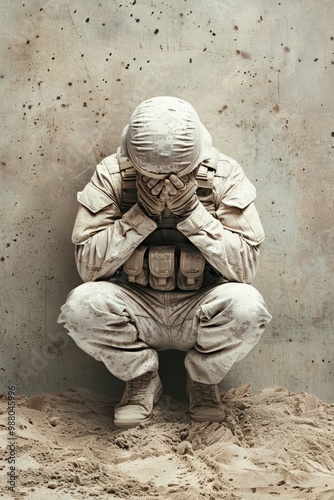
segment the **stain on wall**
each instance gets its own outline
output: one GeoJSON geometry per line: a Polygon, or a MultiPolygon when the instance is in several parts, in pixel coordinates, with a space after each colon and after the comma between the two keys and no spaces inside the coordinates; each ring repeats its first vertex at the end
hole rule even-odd
{"type": "Polygon", "coordinates": [[[0,151],[2,235],[0,266],[3,286],[1,293],[1,385],[16,384],[21,392],[29,394],[76,385],[85,385],[96,391],[117,392],[119,386],[102,365],[80,352],[56,322],[59,309],[69,291],[80,283],[74,264],[71,231],[77,208],[76,194],[88,181],[100,159],[116,150],[122,130],[134,108],[144,99],[158,95],[175,95],[191,102],[197,110],[218,148],[239,161],[258,190],[257,206],[266,229],[267,239],[262,248],[262,260],[255,284],[264,295],[274,318],[261,342],[247,359],[232,369],[222,386],[229,387],[250,381],[255,392],[268,385],[281,384],[292,390],[306,390],[333,402],[333,301],[332,286],[333,264],[333,109],[334,27],[331,1],[325,0],[320,10],[312,1],[231,0],[224,2],[199,0],[195,3],[186,0],[166,1],[48,0],[20,1],[1,6],[2,31],[0,80],[3,130],[0,151]]]}

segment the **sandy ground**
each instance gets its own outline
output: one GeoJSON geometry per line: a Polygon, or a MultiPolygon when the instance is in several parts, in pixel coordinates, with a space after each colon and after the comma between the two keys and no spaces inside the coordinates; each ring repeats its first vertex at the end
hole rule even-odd
{"type": "Polygon", "coordinates": [[[16,399],[17,434],[16,469],[18,476],[16,492],[11,494],[6,487],[6,475],[9,470],[8,457],[7,400],[4,395],[0,401],[0,438],[1,450],[0,473],[0,497],[5,499],[26,497],[30,500],[103,498],[110,499],[169,499],[173,500],[222,499],[291,499],[334,500],[334,405],[327,405],[308,393],[294,394],[281,387],[270,388],[257,395],[252,394],[248,385],[228,392],[224,397],[227,408],[227,419],[223,424],[191,422],[187,413],[187,406],[165,395],[156,407],[151,422],[128,430],[116,430],[112,423],[113,407],[116,402],[83,390],[70,389],[60,394],[45,393],[29,398],[20,395],[16,399]]]}

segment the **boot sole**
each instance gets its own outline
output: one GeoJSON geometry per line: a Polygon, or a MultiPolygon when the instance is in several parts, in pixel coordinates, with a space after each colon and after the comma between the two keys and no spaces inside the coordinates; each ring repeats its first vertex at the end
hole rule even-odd
{"type": "MultiPolygon", "coordinates": [[[[114,419],[114,425],[115,427],[124,429],[138,426],[139,425],[148,422],[151,418],[152,414],[149,415],[149,416],[144,419],[140,419],[128,421],[124,421],[120,420],[118,421],[114,419]]],[[[158,390],[155,394],[154,396],[153,405],[156,405],[162,396],[163,394],[163,388],[161,384],[158,390]]]]}
{"type": "Polygon", "coordinates": [[[218,423],[223,423],[226,419],[226,415],[225,415],[220,418],[211,418],[213,419],[202,417],[195,417],[190,415],[190,417],[193,421],[200,422],[218,423]]]}
{"type": "Polygon", "coordinates": [[[223,409],[219,412],[220,413],[216,412],[216,415],[211,417],[206,415],[200,414],[200,411],[196,416],[196,413],[189,412],[189,415],[192,420],[199,422],[200,422],[221,423],[225,421],[227,416],[225,410],[223,409]]]}

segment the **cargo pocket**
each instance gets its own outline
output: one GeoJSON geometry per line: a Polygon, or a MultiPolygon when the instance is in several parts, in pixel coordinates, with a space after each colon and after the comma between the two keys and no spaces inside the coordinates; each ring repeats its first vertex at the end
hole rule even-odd
{"type": "Polygon", "coordinates": [[[138,284],[144,286],[148,285],[149,279],[149,275],[147,258],[145,258],[145,254],[148,246],[143,245],[139,245],[132,254],[123,265],[123,269],[129,282],[138,284]]]}
{"type": "Polygon", "coordinates": [[[178,288],[182,290],[198,290],[201,286],[203,282],[204,271],[205,267],[205,259],[201,252],[194,246],[188,245],[182,245],[181,247],[180,264],[178,273],[177,284],[178,288]]]}
{"type": "Polygon", "coordinates": [[[149,267],[150,275],[149,282],[151,287],[156,290],[165,291],[170,291],[174,289],[176,285],[175,272],[175,246],[170,245],[168,246],[154,246],[150,248],[149,255],[149,267]]]}

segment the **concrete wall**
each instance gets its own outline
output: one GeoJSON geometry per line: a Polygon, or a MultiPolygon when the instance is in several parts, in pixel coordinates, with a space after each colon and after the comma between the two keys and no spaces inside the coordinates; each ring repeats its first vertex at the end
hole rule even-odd
{"type": "MultiPolygon", "coordinates": [[[[56,323],[59,308],[72,288],[80,283],[75,266],[70,236],[77,208],[76,194],[87,182],[100,159],[116,150],[122,130],[133,109],[144,99],[158,95],[175,95],[191,102],[211,133],[217,147],[240,162],[258,189],[257,205],[268,236],[262,250],[262,262],[255,284],[264,295],[274,318],[261,342],[244,361],[234,367],[223,383],[223,388],[250,382],[255,392],[266,386],[281,384],[294,391],[309,391],[328,401],[334,401],[333,367],[333,168],[332,164],[334,133],[333,116],[334,24],[332,2],[328,0],[275,0],[156,0],[48,0],[4,0],[1,4],[1,150],[1,226],[3,230],[0,258],[1,280],[1,387],[16,384],[19,391],[28,394],[84,385],[98,392],[119,393],[121,386],[102,365],[80,351],[56,323]]],[[[174,363],[174,370],[182,372],[178,355],[163,364],[174,363]]]]}

